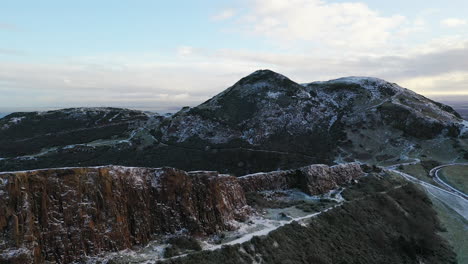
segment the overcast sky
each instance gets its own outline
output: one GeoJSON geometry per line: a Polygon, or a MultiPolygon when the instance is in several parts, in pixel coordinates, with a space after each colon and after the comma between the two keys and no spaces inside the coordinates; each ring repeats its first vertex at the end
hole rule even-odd
{"type": "Polygon", "coordinates": [[[37,1],[5,0],[0,5],[0,108],[26,107],[30,108],[51,107],[95,106],[148,107],[155,109],[173,110],[185,105],[193,106],[213,96],[255,70],[268,68],[281,73],[300,83],[350,76],[371,76],[385,79],[430,97],[445,95],[468,96],[468,0],[395,0],[391,1],[291,0],[194,0],[190,1],[124,0],[37,1]]]}

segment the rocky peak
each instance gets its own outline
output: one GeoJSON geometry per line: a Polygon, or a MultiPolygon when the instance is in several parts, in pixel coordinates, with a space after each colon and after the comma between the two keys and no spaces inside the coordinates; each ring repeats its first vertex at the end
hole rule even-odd
{"type": "Polygon", "coordinates": [[[253,85],[258,83],[265,82],[269,83],[273,82],[284,81],[288,81],[292,82],[290,79],[283,75],[267,69],[263,69],[265,70],[258,70],[252,73],[238,81],[237,84],[243,85],[247,85],[249,84],[253,85]]]}
{"type": "Polygon", "coordinates": [[[251,102],[260,102],[263,100],[276,100],[283,96],[291,97],[296,95],[301,92],[305,91],[304,87],[292,81],[283,75],[269,70],[259,70],[243,78],[237,82],[231,87],[217,95],[205,103],[201,105],[201,107],[218,106],[238,100],[247,100],[251,102]]]}
{"type": "Polygon", "coordinates": [[[125,162],[130,165],[155,167],[169,165],[189,170],[208,169],[234,173],[238,175],[264,170],[286,169],[312,163],[332,164],[338,156],[349,157],[348,161],[356,160],[350,153],[365,157],[379,156],[384,157],[407,150],[406,146],[420,144],[420,140],[433,139],[437,137],[457,137],[467,132],[466,124],[451,107],[432,101],[411,91],[377,78],[367,77],[349,77],[300,85],[277,73],[267,70],[260,70],[244,78],[226,90],[201,105],[191,108],[185,108],[173,115],[165,117],[153,117],[137,111],[107,109],[97,116],[93,114],[97,109],[74,109],[59,111],[45,115],[32,115],[15,114],[0,120],[0,158],[0,166],[7,170],[30,168],[73,166],[71,160],[91,166],[125,162]],[[380,142],[398,142],[391,151],[380,150],[380,142]],[[193,160],[179,159],[181,149],[192,152],[193,160]],[[92,157],[80,150],[84,146],[92,157]],[[224,162],[207,162],[215,158],[224,162]],[[80,118],[67,118],[78,113],[80,118]],[[253,159],[252,154],[262,158],[253,159]],[[346,153],[336,153],[344,149],[346,153]],[[371,140],[363,140],[364,136],[371,140]]]}

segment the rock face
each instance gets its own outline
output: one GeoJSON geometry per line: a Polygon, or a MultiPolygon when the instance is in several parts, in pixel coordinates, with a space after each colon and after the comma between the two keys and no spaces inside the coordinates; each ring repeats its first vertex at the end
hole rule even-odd
{"type": "Polygon", "coordinates": [[[190,173],[170,168],[155,169],[108,166],[108,167],[52,169],[0,174],[0,263],[42,263],[46,261],[61,263],[69,263],[86,255],[95,255],[104,251],[115,251],[146,243],[157,235],[186,230],[192,234],[209,234],[231,228],[230,221],[244,219],[248,213],[244,192],[235,177],[204,172],[190,173]]]}
{"type": "Polygon", "coordinates": [[[90,256],[109,251],[115,251],[145,244],[158,236],[184,230],[193,235],[204,235],[232,229],[231,221],[245,221],[251,212],[246,202],[245,192],[298,188],[310,194],[324,193],[362,175],[362,170],[358,164],[345,164],[331,167],[324,165],[313,165],[294,170],[259,173],[238,178],[212,171],[199,171],[187,172],[171,168],[143,168],[112,166],[98,167],[50,169],[7,173],[0,173],[0,263],[42,263],[46,261],[68,263],[78,260],[84,256],[90,256]]]}
{"type": "Polygon", "coordinates": [[[300,168],[295,170],[279,171],[264,173],[258,173],[244,176],[239,178],[239,181],[243,188],[247,192],[254,192],[270,190],[282,190],[296,188],[300,189],[306,193],[313,195],[324,193],[328,191],[350,182],[354,179],[361,177],[364,173],[362,170],[360,165],[356,163],[351,163],[349,164],[343,164],[330,167],[326,165],[312,165],[300,168]]]}

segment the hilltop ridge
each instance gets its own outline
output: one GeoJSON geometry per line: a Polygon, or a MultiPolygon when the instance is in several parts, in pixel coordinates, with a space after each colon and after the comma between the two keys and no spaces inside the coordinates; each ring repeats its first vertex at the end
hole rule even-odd
{"type": "Polygon", "coordinates": [[[464,160],[468,155],[463,148],[458,147],[467,135],[467,124],[452,107],[431,100],[410,90],[374,77],[346,77],[328,81],[299,84],[281,74],[268,70],[259,70],[243,78],[222,92],[196,107],[186,108],[172,115],[149,114],[139,111],[111,108],[90,108],[68,109],[39,113],[15,113],[0,119],[0,142],[3,146],[0,150],[0,169],[7,170],[84,165],[90,166],[112,164],[149,167],[170,166],[188,170],[209,169],[238,174],[244,174],[279,169],[287,169],[313,163],[335,164],[342,162],[362,161],[375,164],[396,159],[400,156],[433,151],[430,146],[443,144],[452,159],[464,160]],[[388,142],[384,149],[381,142],[388,142]]]}

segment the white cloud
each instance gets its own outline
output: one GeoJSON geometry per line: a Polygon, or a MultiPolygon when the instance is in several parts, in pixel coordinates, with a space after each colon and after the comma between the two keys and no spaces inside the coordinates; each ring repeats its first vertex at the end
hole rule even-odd
{"type": "MultiPolygon", "coordinates": [[[[312,44],[321,46],[325,45],[330,47],[359,50],[367,50],[371,48],[378,48],[388,43],[392,38],[392,34],[403,29],[410,24],[405,17],[400,15],[384,16],[373,10],[365,4],[357,2],[339,3],[331,3],[320,0],[252,0],[252,6],[248,12],[239,19],[243,22],[244,30],[254,34],[266,36],[282,43],[289,43],[299,41],[306,41],[312,44]]],[[[417,21],[417,26],[421,26],[421,21],[417,21]]]]}
{"type": "MultiPolygon", "coordinates": [[[[14,63],[0,62],[0,106],[90,106],[103,105],[128,107],[137,106],[150,106],[154,108],[175,110],[184,105],[196,105],[222,91],[244,76],[260,68],[268,68],[284,74],[297,82],[324,80],[353,75],[380,77],[427,95],[444,93],[466,94],[468,90],[468,44],[466,36],[429,35],[422,37],[418,34],[433,32],[428,30],[425,14],[407,18],[400,15],[384,15],[362,3],[339,3],[322,0],[244,0],[248,4],[242,8],[224,10],[211,18],[217,20],[231,20],[233,26],[254,36],[254,41],[267,39],[281,46],[277,51],[268,44],[269,50],[210,49],[206,47],[180,46],[169,54],[156,53],[144,54],[112,54],[68,59],[54,64],[14,63]],[[414,38],[418,41],[410,42],[407,38],[414,38]]],[[[0,49],[0,54],[9,54],[13,51],[0,49]]]]}
{"type": "Polygon", "coordinates": [[[246,75],[260,68],[268,68],[281,73],[300,83],[355,75],[380,77],[427,95],[438,94],[466,94],[468,90],[468,42],[459,47],[447,48],[407,55],[377,56],[333,57],[302,53],[288,54],[281,54],[273,52],[260,52],[223,49],[210,52],[202,49],[193,48],[190,57],[175,57],[168,61],[158,61],[145,54],[115,58],[111,55],[107,56],[88,58],[74,58],[71,63],[48,64],[16,63],[0,62],[0,106],[5,107],[58,106],[85,106],[152,107],[161,111],[176,110],[185,105],[197,105],[225,89],[246,75]]]}
{"type": "Polygon", "coordinates": [[[177,53],[178,55],[183,57],[191,55],[194,51],[193,47],[187,46],[182,46],[178,48],[177,53]]]}
{"type": "Polygon", "coordinates": [[[456,72],[445,73],[433,76],[410,77],[401,81],[400,84],[405,87],[409,87],[416,91],[423,91],[425,95],[429,96],[434,95],[447,95],[447,91],[452,95],[468,95],[468,71],[458,71],[456,72]]]}
{"type": "Polygon", "coordinates": [[[441,23],[443,26],[452,27],[456,27],[468,25],[468,20],[456,18],[448,18],[443,20],[442,19],[441,23]]]}
{"type": "Polygon", "coordinates": [[[227,9],[223,10],[219,13],[214,15],[212,18],[212,19],[217,21],[226,20],[231,18],[236,15],[236,10],[232,9],[227,9]]]}

